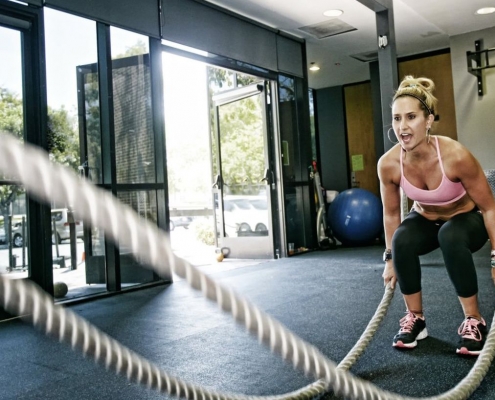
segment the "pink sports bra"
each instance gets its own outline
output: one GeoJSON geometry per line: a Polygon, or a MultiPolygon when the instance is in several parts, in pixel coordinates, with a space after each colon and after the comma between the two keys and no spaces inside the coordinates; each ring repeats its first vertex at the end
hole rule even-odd
{"type": "Polygon", "coordinates": [[[442,173],[442,180],[438,188],[431,190],[426,190],[420,189],[414,186],[405,178],[403,168],[403,151],[400,152],[400,159],[401,175],[400,186],[404,191],[407,197],[422,204],[438,206],[450,204],[458,200],[464,196],[466,192],[461,182],[452,182],[445,174],[440,152],[438,141],[438,139],[435,135],[437,153],[442,173]]]}

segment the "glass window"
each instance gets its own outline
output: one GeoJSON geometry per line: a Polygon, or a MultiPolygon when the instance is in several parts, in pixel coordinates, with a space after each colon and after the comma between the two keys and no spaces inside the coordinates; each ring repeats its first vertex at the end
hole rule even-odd
{"type": "MultiPolygon", "coordinates": [[[[85,124],[77,119],[80,105],[78,99],[78,81],[81,68],[85,66],[95,64],[97,60],[96,29],[95,22],[47,8],[45,8],[45,34],[48,110],[48,135],[50,158],[54,161],[69,167],[76,173],[80,164],[80,142],[79,127],[85,124]]],[[[97,115],[99,120],[99,111],[97,115]]]]}
{"type": "Polygon", "coordinates": [[[279,99],[280,121],[280,126],[282,149],[283,173],[283,177],[284,181],[296,181],[296,166],[298,162],[299,155],[297,149],[297,144],[295,141],[297,138],[297,112],[295,92],[295,83],[293,78],[279,75],[279,99]]]}
{"type": "MultiPolygon", "coordinates": [[[[306,247],[305,228],[305,216],[304,212],[307,207],[305,204],[306,199],[311,198],[308,184],[301,179],[300,142],[298,127],[296,94],[296,82],[294,78],[281,75],[279,77],[279,100],[280,130],[282,145],[283,175],[284,185],[285,218],[287,241],[289,243],[294,243],[295,248],[306,247]]],[[[307,169],[303,172],[307,177],[307,169]]]]}
{"type": "Polygon", "coordinates": [[[98,80],[97,63],[86,65],[81,65],[77,67],[78,81],[78,90],[80,95],[78,103],[78,109],[80,117],[80,126],[79,130],[82,141],[81,146],[83,147],[82,162],[82,168],[78,171],[85,175],[87,179],[96,184],[103,184],[102,159],[102,141],[100,125],[99,86],[98,80]]]}
{"type": "Polygon", "coordinates": [[[28,242],[26,238],[28,237],[28,229],[26,213],[26,208],[25,191],[23,187],[14,185],[4,184],[0,186],[0,255],[0,273],[7,273],[13,278],[23,278],[28,276],[30,272],[30,268],[28,256],[28,242]]]}
{"type": "Polygon", "coordinates": [[[286,76],[280,75],[279,78],[279,99],[280,103],[295,101],[295,88],[294,79],[286,76]]]}
{"type": "MultiPolygon", "coordinates": [[[[101,183],[101,143],[99,97],[97,66],[97,51],[96,22],[48,8],[44,8],[48,112],[48,135],[49,151],[51,160],[89,178],[95,183],[101,183]]],[[[86,295],[106,291],[106,279],[104,271],[104,257],[98,254],[98,241],[91,247],[85,248],[84,237],[84,225],[76,210],[72,210],[71,205],[52,203],[52,239],[53,277],[54,283],[62,282],[67,285],[68,291],[61,299],[65,300],[86,295]],[[86,255],[87,248],[91,250],[86,255]]],[[[103,235],[98,235],[99,230],[88,227],[88,239],[95,236],[103,241],[103,235]]],[[[56,286],[55,296],[59,291],[56,286]]]]}
{"type": "Polygon", "coordinates": [[[0,26],[0,64],[0,132],[5,133],[9,133],[22,140],[24,136],[23,117],[23,97],[22,74],[21,37],[21,32],[11,29],[5,28],[0,26]]]}
{"type": "Polygon", "coordinates": [[[317,153],[316,134],[315,122],[314,105],[314,93],[313,89],[309,89],[309,100],[310,122],[311,137],[312,149],[312,159],[318,161],[317,153]]]}
{"type": "MultiPolygon", "coordinates": [[[[155,279],[151,268],[146,268],[142,261],[137,258],[130,249],[122,245],[120,247],[120,263],[121,283],[123,287],[151,282],[155,279]]],[[[131,207],[138,213],[140,217],[156,225],[157,223],[157,200],[156,191],[127,191],[118,193],[117,197],[119,201],[131,207]]]]}
{"type": "Polygon", "coordinates": [[[111,35],[114,117],[116,164],[117,183],[156,183],[153,125],[151,103],[151,87],[148,38],[142,35],[111,27],[111,35]]]}
{"type": "MultiPolygon", "coordinates": [[[[28,276],[30,272],[27,243],[28,222],[26,216],[26,201],[24,188],[13,183],[10,177],[0,174],[0,273],[8,273],[11,278],[23,278],[28,276]]],[[[10,134],[23,141],[24,135],[23,111],[24,107],[22,75],[22,50],[21,45],[22,33],[17,30],[0,27],[0,78],[0,132],[10,134]]]]}

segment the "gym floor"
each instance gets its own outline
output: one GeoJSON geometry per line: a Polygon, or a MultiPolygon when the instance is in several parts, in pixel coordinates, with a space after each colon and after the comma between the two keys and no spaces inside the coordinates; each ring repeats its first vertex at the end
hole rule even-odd
{"type": "MultiPolygon", "coordinates": [[[[183,279],[173,283],[70,306],[71,310],[85,318],[105,332],[170,373],[186,381],[217,391],[264,396],[288,393],[314,382],[260,344],[229,316],[188,286],[183,279]]],[[[381,246],[370,246],[309,253],[285,259],[261,262],[213,273],[212,277],[253,302],[337,363],[342,360],[358,339],[375,311],[384,293],[382,277],[381,246]]],[[[405,308],[398,288],[385,318],[368,348],[349,372],[384,389],[406,396],[422,397],[439,395],[453,388],[469,373],[476,359],[456,356],[457,329],[463,318],[460,306],[443,264],[440,251],[422,257],[424,306],[430,336],[411,351],[400,351],[391,347],[392,341],[405,308]]],[[[126,380],[74,351],[66,344],[59,343],[19,320],[0,323],[0,399],[156,399],[168,397],[126,380]]],[[[480,306],[487,323],[491,325],[495,301],[495,291],[490,276],[489,254],[490,248],[488,244],[474,256],[478,271],[480,306]]],[[[470,399],[493,399],[495,391],[495,365],[492,364],[485,378],[470,399]]],[[[331,392],[322,397],[329,400],[336,398],[331,392]]]]}

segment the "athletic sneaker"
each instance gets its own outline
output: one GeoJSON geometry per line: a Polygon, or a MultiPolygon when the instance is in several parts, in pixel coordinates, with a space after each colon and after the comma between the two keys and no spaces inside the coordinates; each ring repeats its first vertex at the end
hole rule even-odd
{"type": "Polygon", "coordinates": [[[407,311],[405,316],[400,321],[400,329],[398,333],[393,340],[393,346],[399,348],[411,349],[417,346],[417,340],[425,339],[428,335],[424,318],[418,317],[413,312],[407,311]]]}
{"type": "Polygon", "coordinates": [[[480,354],[485,342],[487,333],[487,328],[486,323],[482,317],[481,320],[471,317],[467,317],[462,323],[459,328],[458,331],[460,338],[456,353],[463,355],[472,355],[476,356],[480,354]]]}

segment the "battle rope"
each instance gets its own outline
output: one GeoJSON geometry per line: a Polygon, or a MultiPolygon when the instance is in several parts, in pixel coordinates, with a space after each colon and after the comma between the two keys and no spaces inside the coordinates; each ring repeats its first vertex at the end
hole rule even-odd
{"type": "MultiPolygon", "coordinates": [[[[146,265],[151,265],[161,277],[169,277],[172,271],[187,280],[191,287],[202,292],[209,299],[217,302],[221,309],[230,313],[263,343],[298,368],[324,382],[337,394],[353,399],[414,399],[397,395],[380,389],[368,382],[358,378],[339,368],[313,346],[305,342],[259,309],[202,273],[185,261],[173,254],[166,234],[151,223],[141,220],[132,209],[114,200],[111,194],[75,177],[70,171],[49,162],[47,154],[29,145],[22,145],[12,137],[3,134],[0,138],[0,170],[20,181],[31,194],[44,201],[54,200],[73,205],[85,222],[103,229],[107,235],[118,243],[129,246],[134,254],[146,265]]],[[[51,298],[24,281],[12,281],[2,276],[1,287],[4,295],[0,297],[6,309],[19,315],[25,315],[34,325],[80,349],[119,373],[125,373],[129,379],[170,394],[187,398],[243,399],[247,396],[221,394],[194,387],[166,374],[150,363],[98,331],[88,323],[62,307],[53,305],[51,298]]],[[[465,399],[477,388],[488,371],[495,352],[495,317],[484,348],[470,372],[456,387],[441,395],[428,399],[465,399]]]]}

